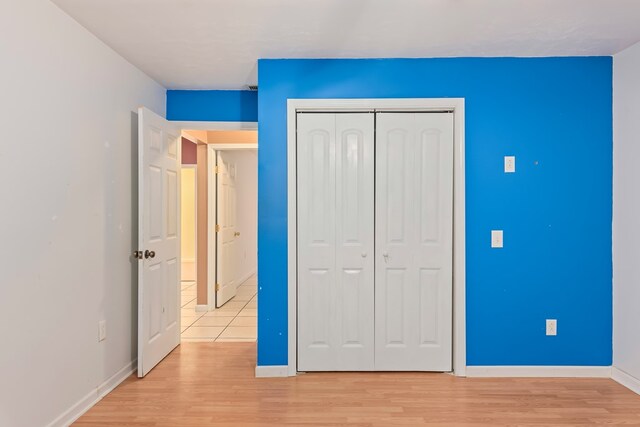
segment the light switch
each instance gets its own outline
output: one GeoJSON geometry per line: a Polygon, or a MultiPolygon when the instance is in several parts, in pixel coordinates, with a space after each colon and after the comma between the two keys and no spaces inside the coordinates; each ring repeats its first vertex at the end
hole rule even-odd
{"type": "Polygon", "coordinates": [[[504,172],[507,173],[515,173],[515,156],[505,156],[504,159],[504,172]]]}
{"type": "Polygon", "coordinates": [[[556,336],[557,334],[557,319],[546,319],[546,335],[549,336],[556,336]]]}
{"type": "Polygon", "coordinates": [[[492,230],[491,233],[491,247],[494,248],[503,248],[503,230],[492,230]]]}

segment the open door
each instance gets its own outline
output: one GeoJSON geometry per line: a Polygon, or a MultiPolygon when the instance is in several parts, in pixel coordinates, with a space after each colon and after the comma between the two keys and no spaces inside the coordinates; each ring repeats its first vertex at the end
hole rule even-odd
{"type": "Polygon", "coordinates": [[[139,226],[138,241],[138,249],[133,255],[139,260],[138,279],[138,376],[143,377],[180,343],[180,318],[179,314],[180,280],[180,210],[178,209],[180,197],[180,173],[179,169],[181,154],[180,131],[169,122],[146,108],[142,107],[138,110],[139,118],[139,165],[138,222],[139,226]]]}
{"type": "Polygon", "coordinates": [[[237,285],[236,274],[235,239],[241,234],[236,229],[236,188],[235,183],[236,167],[235,163],[226,158],[222,152],[218,151],[217,158],[217,214],[216,237],[217,250],[216,277],[216,307],[220,307],[236,295],[237,285]]]}

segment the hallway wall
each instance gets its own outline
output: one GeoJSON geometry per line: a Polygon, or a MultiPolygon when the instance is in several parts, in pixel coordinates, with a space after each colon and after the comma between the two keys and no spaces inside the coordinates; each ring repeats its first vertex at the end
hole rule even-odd
{"type": "Polygon", "coordinates": [[[48,0],[5,0],[0,7],[0,79],[2,86],[0,113],[4,125],[0,159],[0,193],[3,207],[0,228],[0,335],[3,344],[0,353],[0,426],[27,427],[64,424],[111,387],[123,375],[128,374],[137,355],[137,262],[130,257],[137,240],[137,229],[132,219],[137,217],[137,106],[144,105],[162,115],[165,111],[165,89],[106,46],[48,0]],[[106,319],[107,339],[98,343],[98,321],[106,319]],[[29,159],[28,166],[8,159],[29,159]]]}

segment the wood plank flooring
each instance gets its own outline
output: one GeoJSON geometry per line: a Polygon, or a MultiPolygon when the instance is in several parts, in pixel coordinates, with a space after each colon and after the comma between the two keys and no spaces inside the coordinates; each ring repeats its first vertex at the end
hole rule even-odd
{"type": "Polygon", "coordinates": [[[579,426],[603,424],[640,425],[640,397],[610,379],[516,379],[458,378],[444,374],[418,373],[310,373],[291,378],[254,378],[256,343],[215,343],[183,343],[145,378],[141,380],[131,376],[76,422],[75,426],[158,426],[165,427],[188,426],[396,426],[579,426]]]}

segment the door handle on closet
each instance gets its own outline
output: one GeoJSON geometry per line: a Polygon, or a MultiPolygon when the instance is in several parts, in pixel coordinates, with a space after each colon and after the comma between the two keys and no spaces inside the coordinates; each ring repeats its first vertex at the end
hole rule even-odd
{"type": "Polygon", "coordinates": [[[388,262],[389,260],[389,254],[386,252],[385,252],[382,254],[384,259],[385,259],[385,262],[388,262]]]}

